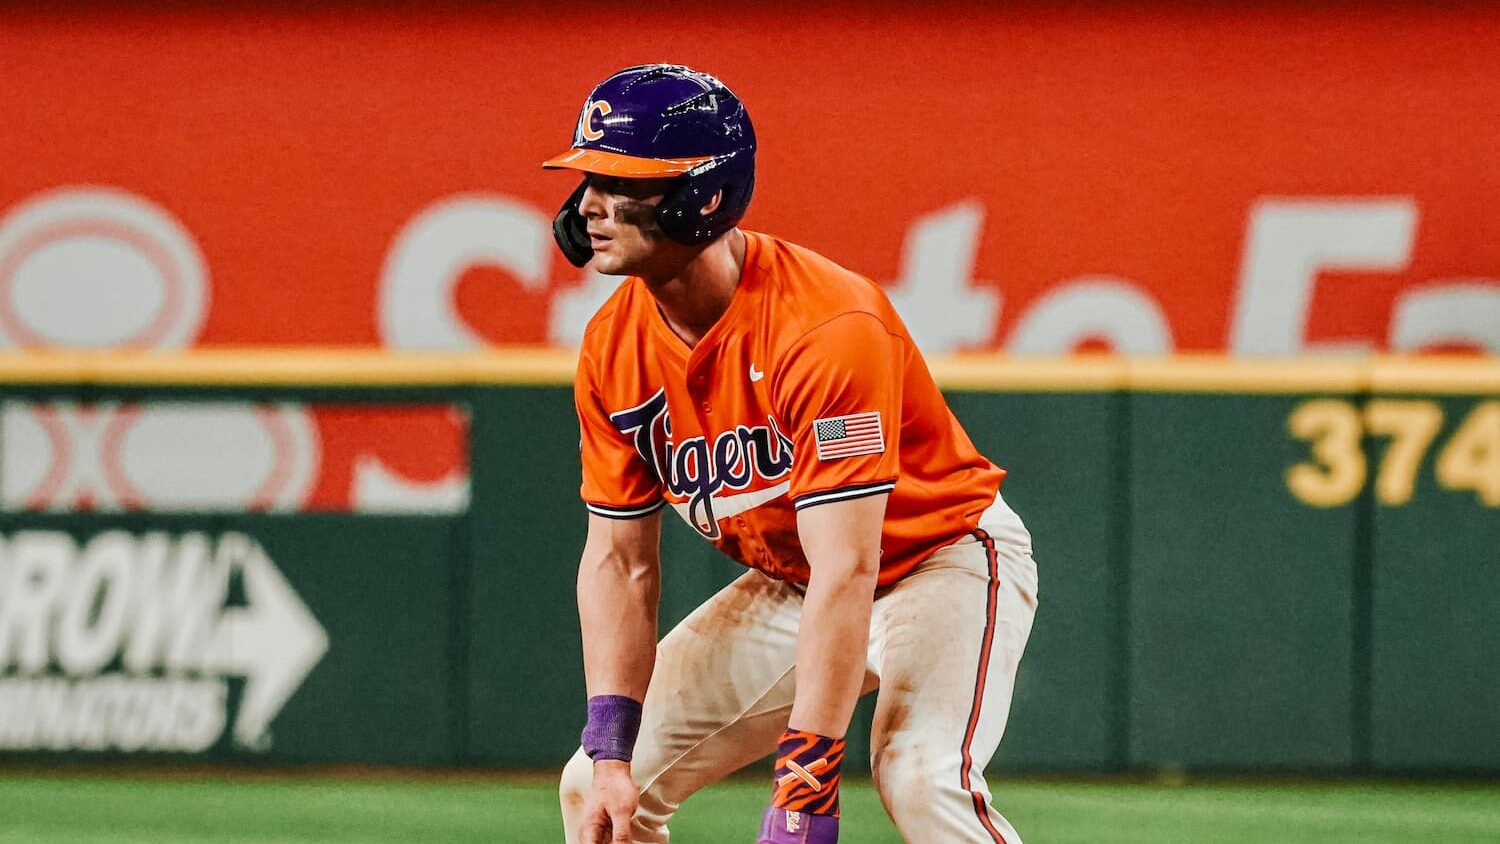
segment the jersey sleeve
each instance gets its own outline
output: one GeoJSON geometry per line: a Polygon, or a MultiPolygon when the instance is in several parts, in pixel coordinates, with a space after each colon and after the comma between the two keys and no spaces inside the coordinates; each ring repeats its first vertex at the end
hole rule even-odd
{"type": "Polygon", "coordinates": [[[780,421],[787,429],[781,433],[792,441],[794,458],[789,494],[796,508],[892,491],[899,472],[898,439],[900,420],[903,355],[899,339],[889,333],[883,323],[870,313],[856,312],[841,315],[809,331],[792,346],[777,367],[773,384],[773,398],[780,421]]]}
{"type": "Polygon", "coordinates": [[[585,355],[580,355],[575,386],[575,404],[580,426],[580,447],[582,471],[581,497],[590,512],[604,517],[624,519],[646,516],[661,508],[664,503],[660,483],[654,470],[637,448],[634,436],[617,429],[600,397],[590,359],[585,355]]]}

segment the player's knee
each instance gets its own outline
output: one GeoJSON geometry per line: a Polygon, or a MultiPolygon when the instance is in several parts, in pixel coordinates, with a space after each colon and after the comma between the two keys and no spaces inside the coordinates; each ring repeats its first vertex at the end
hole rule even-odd
{"type": "Polygon", "coordinates": [[[943,775],[942,766],[936,756],[913,744],[889,745],[876,749],[872,754],[872,778],[883,803],[892,814],[898,814],[905,806],[921,806],[934,798],[935,794],[942,786],[943,775]]]}
{"type": "Polygon", "coordinates": [[[593,767],[588,757],[580,749],[566,764],[561,775],[559,787],[559,796],[564,814],[569,815],[581,810],[592,784],[593,767]]]}

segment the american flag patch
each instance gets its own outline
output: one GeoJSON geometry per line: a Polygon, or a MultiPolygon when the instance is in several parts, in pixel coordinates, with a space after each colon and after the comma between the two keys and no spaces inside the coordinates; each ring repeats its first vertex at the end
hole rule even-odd
{"type": "Polygon", "coordinates": [[[825,460],[880,453],[885,450],[880,415],[877,411],[814,420],[814,428],[818,460],[825,460]]]}

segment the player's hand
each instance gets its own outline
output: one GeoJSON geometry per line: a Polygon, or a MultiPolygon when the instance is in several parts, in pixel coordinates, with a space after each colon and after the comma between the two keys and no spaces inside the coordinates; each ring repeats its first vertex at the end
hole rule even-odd
{"type": "Polygon", "coordinates": [[[836,844],[838,837],[839,820],[836,816],[808,814],[772,807],[766,810],[757,844],[836,844]]]}
{"type": "Polygon", "coordinates": [[[631,844],[631,825],[639,802],[639,791],[631,776],[629,763],[615,760],[606,760],[595,763],[592,787],[585,803],[579,837],[581,844],[631,844]]]}

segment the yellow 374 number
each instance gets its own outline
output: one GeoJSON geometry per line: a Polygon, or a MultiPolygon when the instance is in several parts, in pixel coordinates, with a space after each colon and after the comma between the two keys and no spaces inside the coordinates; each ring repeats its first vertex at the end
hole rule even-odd
{"type": "MultiPolygon", "coordinates": [[[[1375,472],[1374,488],[1377,501],[1386,506],[1399,506],[1410,502],[1426,455],[1443,428],[1444,414],[1437,402],[1421,400],[1372,399],[1362,407],[1342,399],[1313,399],[1298,405],[1287,421],[1291,435],[1309,444],[1309,459],[1291,466],[1285,475],[1288,488],[1300,501],[1315,507],[1337,507],[1351,502],[1365,486],[1370,474],[1365,438],[1387,438],[1388,442],[1375,472]]],[[[1500,507],[1500,401],[1484,401],[1474,407],[1440,449],[1435,462],[1436,481],[1447,490],[1472,492],[1484,506],[1500,507]]]]}

